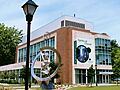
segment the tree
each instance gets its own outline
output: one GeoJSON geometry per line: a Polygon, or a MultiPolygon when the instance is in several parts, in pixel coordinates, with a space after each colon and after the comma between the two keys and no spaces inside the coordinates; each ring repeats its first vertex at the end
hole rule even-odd
{"type": "Polygon", "coordinates": [[[0,79],[4,80],[2,79],[4,79],[4,74],[5,76],[4,72],[0,71],[0,79]]]}
{"type": "Polygon", "coordinates": [[[111,40],[111,47],[112,49],[116,47],[120,47],[119,46],[116,40],[111,40]]]}
{"type": "Polygon", "coordinates": [[[22,34],[22,30],[18,31],[19,30],[14,28],[16,27],[8,27],[4,25],[6,24],[0,24],[0,66],[10,64],[15,62],[15,60],[16,46],[21,42],[22,34]]]}
{"type": "Polygon", "coordinates": [[[4,79],[8,79],[9,78],[9,74],[6,70],[4,73],[4,79]]]}
{"type": "MultiPolygon", "coordinates": [[[[50,74],[51,74],[55,71],[58,66],[58,64],[55,64],[53,60],[49,65],[52,69],[50,70],[50,74]]],[[[52,78],[52,82],[54,82],[55,77],[57,80],[60,76],[60,72],[57,71],[56,75],[52,78]]],[[[59,71],[60,69],[61,68],[63,64],[60,64],[59,71]]]]}
{"type": "Polygon", "coordinates": [[[93,65],[91,65],[89,69],[87,71],[88,77],[87,75],[88,79],[88,83],[89,81],[91,83],[91,87],[93,82],[93,78],[95,75],[95,70],[93,69],[93,65]]]}
{"type": "Polygon", "coordinates": [[[15,72],[9,72],[9,78],[11,79],[15,79],[16,77],[16,76],[15,72]]]}
{"type": "MultiPolygon", "coordinates": [[[[112,64],[113,71],[114,75],[113,73],[112,78],[120,78],[120,49],[119,45],[118,45],[116,40],[112,40],[111,43],[111,50],[112,50],[111,52],[112,64]]],[[[117,82],[118,84],[118,81],[117,82]]]]}
{"type": "MultiPolygon", "coordinates": [[[[20,76],[18,77],[24,79],[25,82],[26,76],[26,66],[23,65],[23,67],[20,71],[20,76]]],[[[29,70],[29,74],[28,75],[30,81],[30,74],[31,76],[30,71],[30,67],[29,70]]]]}
{"type": "MultiPolygon", "coordinates": [[[[114,62],[113,66],[111,67],[113,67],[113,71],[114,75],[113,73],[113,78],[120,78],[120,48],[115,48],[111,51],[114,53],[114,57],[112,58],[114,62]]],[[[118,84],[118,81],[117,82],[118,84]]]]}
{"type": "Polygon", "coordinates": [[[111,40],[111,55],[112,65],[114,65],[115,55],[116,55],[116,51],[119,47],[119,45],[118,45],[116,40],[111,40]]]}

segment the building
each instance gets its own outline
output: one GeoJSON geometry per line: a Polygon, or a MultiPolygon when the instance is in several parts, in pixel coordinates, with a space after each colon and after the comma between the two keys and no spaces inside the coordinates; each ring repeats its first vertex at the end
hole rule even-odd
{"type": "MultiPolygon", "coordinates": [[[[30,60],[33,60],[39,51],[39,49],[45,46],[48,46],[53,47],[58,50],[62,58],[62,62],[63,66],[61,68],[61,72],[60,74],[61,76],[58,81],[62,83],[76,84],[80,83],[81,84],[85,83],[86,84],[89,82],[87,78],[87,71],[92,64],[96,72],[96,74],[93,80],[98,82],[99,83],[110,83],[111,81],[111,74],[113,74],[112,70],[111,59],[111,54],[110,37],[105,33],[100,33],[92,32],[93,28],[93,25],[89,22],[85,20],[79,18],[67,16],[63,16],[59,18],[36,30],[31,33],[30,52],[30,60]]],[[[14,64],[4,66],[0,67],[0,71],[15,71],[19,74],[18,75],[20,74],[20,70],[22,67],[22,65],[25,65],[26,57],[26,36],[24,36],[22,40],[22,41],[17,48],[16,63],[14,64]]],[[[54,53],[52,52],[50,52],[51,59],[55,59],[54,53]]],[[[35,66],[38,67],[40,66],[35,66]]]]}

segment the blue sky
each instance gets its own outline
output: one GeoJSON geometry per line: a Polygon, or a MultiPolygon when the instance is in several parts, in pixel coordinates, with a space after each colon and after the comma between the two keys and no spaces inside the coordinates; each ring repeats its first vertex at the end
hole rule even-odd
{"type": "MultiPolygon", "coordinates": [[[[76,13],[76,17],[84,19],[91,22],[94,26],[94,28],[92,31],[98,32],[102,33],[102,32],[106,33],[111,36],[111,39],[116,39],[120,46],[120,0],[33,0],[35,3],[39,5],[39,6],[36,11],[32,22],[32,30],[30,31],[33,31],[50,22],[59,17],[63,15],[67,15],[72,16],[76,13]]],[[[0,0],[0,23],[4,23],[8,26],[14,26],[20,30],[22,29],[24,34],[26,34],[26,26],[27,24],[25,20],[25,16],[23,11],[21,7],[27,0],[0,0]]]]}

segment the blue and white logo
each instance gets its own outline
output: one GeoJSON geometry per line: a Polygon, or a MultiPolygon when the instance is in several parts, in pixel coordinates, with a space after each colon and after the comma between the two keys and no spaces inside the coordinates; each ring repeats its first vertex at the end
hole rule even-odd
{"type": "Polygon", "coordinates": [[[83,45],[79,45],[77,48],[77,57],[78,61],[82,62],[80,63],[85,63],[89,58],[89,54],[91,51],[91,49],[89,48],[87,48],[83,45]]]}

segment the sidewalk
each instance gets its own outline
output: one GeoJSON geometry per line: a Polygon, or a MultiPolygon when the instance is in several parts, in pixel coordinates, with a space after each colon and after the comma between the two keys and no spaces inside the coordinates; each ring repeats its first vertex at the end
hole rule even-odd
{"type": "MultiPolygon", "coordinates": [[[[24,85],[16,84],[11,84],[13,85],[9,84],[1,84],[0,82],[0,90],[25,90],[25,86],[24,85]]],[[[41,86],[35,85],[30,87],[32,88],[28,90],[35,90],[41,86]]]]}

